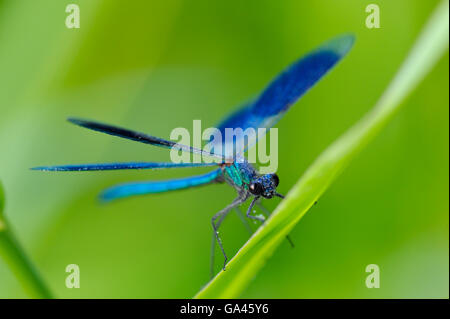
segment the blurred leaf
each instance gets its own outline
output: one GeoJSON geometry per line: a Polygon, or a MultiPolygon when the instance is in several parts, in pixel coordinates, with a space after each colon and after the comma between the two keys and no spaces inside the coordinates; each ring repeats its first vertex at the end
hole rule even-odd
{"type": "Polygon", "coordinates": [[[4,194],[3,187],[1,181],[0,182],[0,216],[2,216],[4,207],[4,194]]]}
{"type": "Polygon", "coordinates": [[[227,266],[226,271],[222,271],[203,289],[194,297],[199,298],[233,298],[239,296],[281,242],[308,210],[356,155],[377,135],[399,109],[402,101],[416,86],[432,68],[448,47],[448,1],[444,0],[435,12],[394,79],[373,109],[354,126],[324,151],[309,168],[304,175],[291,190],[285,199],[266,222],[250,239],[240,250],[227,266]]]}
{"type": "Polygon", "coordinates": [[[5,202],[4,195],[3,187],[1,181],[0,182],[0,231],[5,227],[4,222],[4,218],[3,214],[4,206],[5,202]]]}

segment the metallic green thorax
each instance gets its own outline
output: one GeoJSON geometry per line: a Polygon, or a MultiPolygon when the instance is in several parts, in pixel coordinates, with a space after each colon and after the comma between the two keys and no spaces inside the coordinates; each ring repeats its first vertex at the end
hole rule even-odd
{"type": "Polygon", "coordinates": [[[236,162],[231,165],[225,167],[225,172],[235,185],[239,187],[243,187],[247,190],[247,184],[249,184],[254,177],[255,173],[255,171],[253,167],[248,163],[238,163],[236,162]]]}
{"type": "Polygon", "coordinates": [[[244,184],[243,183],[240,173],[235,166],[236,165],[233,165],[225,167],[225,171],[234,183],[235,185],[240,187],[244,184]]]}

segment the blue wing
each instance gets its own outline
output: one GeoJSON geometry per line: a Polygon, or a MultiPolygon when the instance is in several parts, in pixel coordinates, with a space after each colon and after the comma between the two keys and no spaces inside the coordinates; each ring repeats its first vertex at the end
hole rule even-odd
{"type": "Polygon", "coordinates": [[[124,184],[113,187],[106,190],[100,196],[103,201],[110,201],[115,199],[127,197],[135,195],[140,195],[165,192],[169,191],[189,188],[214,182],[222,173],[221,169],[218,169],[206,174],[177,179],[162,181],[131,183],[124,184]]]}
{"type": "Polygon", "coordinates": [[[68,118],[69,122],[74,124],[88,129],[123,138],[143,143],[166,148],[175,148],[179,150],[192,153],[201,154],[207,156],[216,158],[222,160],[223,163],[225,160],[223,156],[192,147],[177,143],[143,133],[119,127],[95,121],[75,118],[68,118]]]}
{"type": "Polygon", "coordinates": [[[194,167],[215,166],[218,164],[212,163],[178,163],[144,162],[128,162],[126,163],[112,163],[90,164],[67,165],[55,166],[43,166],[31,168],[32,170],[49,171],[93,171],[112,170],[135,169],[159,169],[164,168],[187,167],[194,167]]]}
{"type": "Polygon", "coordinates": [[[225,140],[225,128],[241,128],[245,130],[252,127],[258,134],[258,128],[269,128],[276,124],[279,120],[290,107],[294,103],[327,73],[338,61],[342,59],[351,48],[354,41],[354,35],[342,35],[327,42],[314,51],[295,62],[273,80],[259,96],[242,108],[232,114],[221,123],[218,128],[222,137],[226,143],[219,146],[215,141],[221,142],[221,138],[212,137],[211,142],[215,154],[223,154],[228,157],[233,157],[237,153],[241,153],[249,147],[256,143],[259,134],[247,137],[245,141],[241,141],[244,148],[236,149],[237,140],[241,139],[245,136],[240,136],[236,137],[232,140],[225,140]],[[229,145],[227,149],[225,144],[229,145]]]}

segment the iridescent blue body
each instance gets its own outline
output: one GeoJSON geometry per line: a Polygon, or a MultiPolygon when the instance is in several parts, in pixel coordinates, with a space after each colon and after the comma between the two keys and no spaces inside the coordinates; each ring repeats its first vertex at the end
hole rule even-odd
{"type": "MultiPolygon", "coordinates": [[[[264,222],[264,218],[251,215],[254,204],[258,204],[261,198],[284,197],[275,190],[280,182],[276,173],[260,175],[254,167],[246,161],[241,152],[237,152],[236,141],[224,141],[212,138],[213,151],[207,151],[138,132],[94,121],[70,118],[69,122],[96,131],[123,138],[155,146],[169,148],[176,147],[182,151],[194,153],[219,159],[218,164],[195,163],[165,163],[143,162],[89,164],[36,167],[32,169],[47,171],[93,171],[127,169],[156,169],[180,167],[219,166],[214,171],[201,175],[162,181],[138,182],[122,184],[109,188],[102,193],[101,198],[106,201],[137,195],[151,194],[183,189],[219,182],[226,182],[235,188],[238,194],[236,199],[229,205],[212,217],[213,234],[219,245],[225,258],[224,269],[227,258],[220,238],[217,231],[223,219],[231,209],[236,208],[250,197],[254,197],[247,211],[246,217],[264,222]]],[[[292,105],[316,83],[339,61],[344,57],[353,45],[354,39],[352,35],[343,35],[325,43],[317,49],[296,61],[277,76],[262,92],[258,97],[223,120],[218,126],[220,134],[224,137],[226,128],[245,130],[250,127],[256,131],[260,128],[271,128],[289,109],[292,105]]],[[[243,141],[244,151],[256,143],[259,136],[243,141]]]]}

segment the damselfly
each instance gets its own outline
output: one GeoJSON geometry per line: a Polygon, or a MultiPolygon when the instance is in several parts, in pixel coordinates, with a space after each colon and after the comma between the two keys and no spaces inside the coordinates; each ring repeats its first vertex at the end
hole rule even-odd
{"type": "MultiPolygon", "coordinates": [[[[217,166],[215,170],[205,174],[170,180],[121,184],[108,189],[101,194],[101,198],[107,201],[130,196],[165,192],[189,188],[217,182],[226,182],[236,190],[237,196],[230,204],[213,216],[211,220],[213,231],[213,249],[216,240],[224,256],[223,270],[228,260],[219,234],[218,229],[224,218],[232,209],[236,208],[250,198],[252,199],[245,216],[264,223],[265,217],[252,215],[252,209],[262,198],[285,197],[276,191],[280,179],[275,173],[261,174],[243,157],[242,152],[232,152],[233,155],[225,154],[226,147],[216,147],[211,151],[180,144],[164,139],[122,128],[93,121],[69,118],[70,122],[92,130],[147,144],[168,148],[176,147],[178,150],[215,158],[217,162],[211,163],[136,162],[122,163],[109,163],[35,167],[34,170],[51,171],[92,171],[134,169],[154,169],[163,168],[217,166]]],[[[243,129],[252,128],[256,131],[260,128],[270,129],[302,95],[329,71],[339,60],[343,58],[353,45],[354,39],[353,35],[343,35],[325,43],[317,49],[295,62],[273,80],[262,92],[259,96],[226,118],[218,127],[218,131],[225,135],[225,128],[239,128],[243,129]]],[[[245,141],[245,150],[254,145],[258,137],[250,141],[245,141]]],[[[233,143],[240,142],[233,139],[233,143]]]]}

